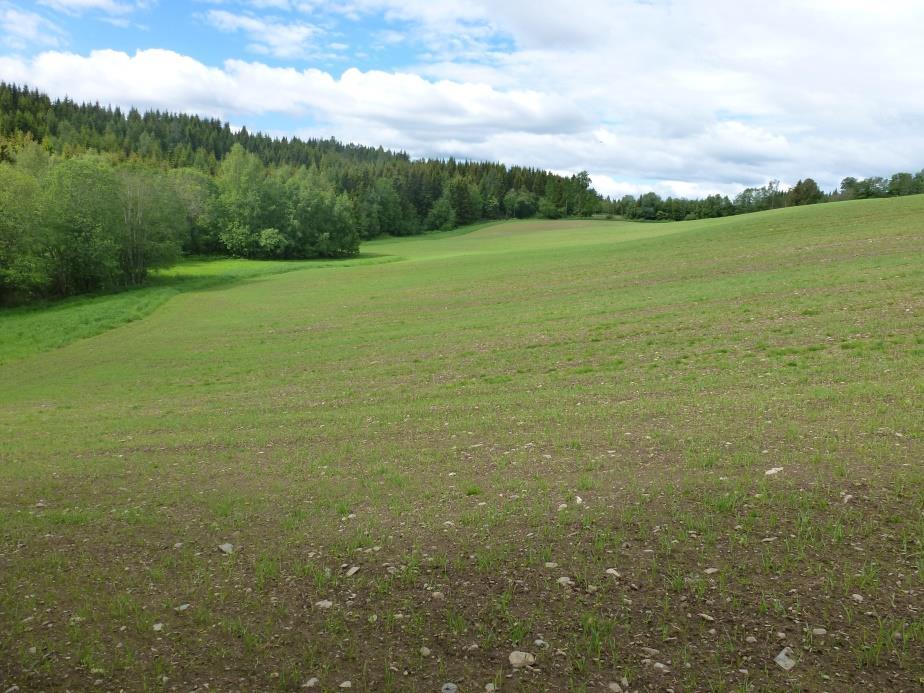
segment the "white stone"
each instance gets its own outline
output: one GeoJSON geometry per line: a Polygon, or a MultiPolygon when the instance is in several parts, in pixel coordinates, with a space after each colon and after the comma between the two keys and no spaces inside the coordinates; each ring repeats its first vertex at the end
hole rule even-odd
{"type": "Polygon", "coordinates": [[[312,688],[316,687],[319,683],[319,679],[316,677],[312,677],[305,682],[301,687],[304,688],[312,688]]]}
{"type": "Polygon", "coordinates": [[[431,653],[431,650],[425,646],[422,646],[419,651],[421,656],[425,657],[429,657],[431,653]]]}
{"type": "Polygon", "coordinates": [[[332,601],[324,599],[326,600],[321,600],[315,603],[315,606],[320,609],[330,609],[333,605],[332,601]]]}
{"type": "Polygon", "coordinates": [[[812,634],[815,636],[823,636],[827,635],[827,630],[824,628],[817,627],[812,630],[812,634]]]}
{"type": "Polygon", "coordinates": [[[164,629],[164,624],[162,623],[155,623],[153,626],[153,630],[156,632],[160,632],[164,629]]]}
{"type": "Polygon", "coordinates": [[[774,660],[776,664],[785,670],[788,671],[794,668],[797,662],[792,658],[793,652],[791,648],[787,647],[778,653],[774,660]]]}
{"type": "Polygon", "coordinates": [[[765,471],[765,475],[768,476],[772,476],[777,474],[783,471],[785,469],[781,467],[775,467],[765,471]]]}
{"type": "Polygon", "coordinates": [[[218,546],[218,547],[221,552],[227,555],[232,554],[234,550],[234,546],[229,543],[224,543],[218,546]]]}
{"type": "Polygon", "coordinates": [[[347,577],[351,577],[356,574],[360,570],[360,566],[353,566],[347,571],[346,575],[347,577]]]}
{"type": "Polygon", "coordinates": [[[527,652],[517,651],[512,651],[508,658],[512,667],[516,669],[531,665],[535,662],[535,658],[533,654],[527,652]]]}

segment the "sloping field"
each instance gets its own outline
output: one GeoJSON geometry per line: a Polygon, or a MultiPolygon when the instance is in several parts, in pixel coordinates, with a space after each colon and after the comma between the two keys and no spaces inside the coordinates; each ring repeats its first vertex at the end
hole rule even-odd
{"type": "Polygon", "coordinates": [[[0,376],[0,683],[25,690],[294,690],[316,677],[316,689],[439,691],[446,682],[463,691],[608,690],[611,683],[634,690],[920,690],[924,676],[924,196],[825,205],[712,221],[652,225],[600,222],[512,222],[453,233],[365,244],[374,262],[291,271],[178,293],[126,323],[55,349],[53,339],[11,351],[0,376]],[[532,654],[532,666],[512,668],[512,651],[532,654]],[[783,649],[795,665],[787,671],[773,661],[783,649]]]}

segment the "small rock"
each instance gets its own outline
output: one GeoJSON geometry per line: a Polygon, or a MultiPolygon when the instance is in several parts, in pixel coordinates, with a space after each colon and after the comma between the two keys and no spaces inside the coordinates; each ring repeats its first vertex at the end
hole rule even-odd
{"type": "Polygon", "coordinates": [[[705,613],[699,613],[698,615],[704,620],[708,622],[714,622],[715,618],[705,613]]]}
{"type": "Polygon", "coordinates": [[[541,639],[538,639],[534,640],[534,645],[539,648],[542,649],[547,649],[550,645],[545,641],[540,638],[541,639]]]}
{"type": "Polygon", "coordinates": [[[654,648],[648,647],[642,647],[641,649],[644,653],[650,657],[656,656],[660,654],[659,650],[654,648]]]}
{"type": "Polygon", "coordinates": [[[425,646],[422,646],[419,651],[421,656],[425,657],[429,657],[431,653],[431,650],[425,646]]]}
{"type": "Polygon", "coordinates": [[[746,642],[750,644],[754,644],[758,642],[757,638],[753,636],[749,636],[746,638],[746,642]]]}
{"type": "Polygon", "coordinates": [[[360,566],[352,566],[346,573],[346,577],[351,577],[356,574],[360,570],[360,566]]]}
{"type": "Polygon", "coordinates": [[[431,593],[431,595],[432,599],[437,600],[444,600],[445,596],[442,592],[438,591],[435,591],[431,593]]]}
{"type": "Polygon", "coordinates": [[[42,508],[46,507],[46,503],[44,500],[40,500],[36,502],[35,507],[38,508],[42,508]]]}
{"type": "Polygon", "coordinates": [[[848,494],[843,497],[843,503],[846,504],[850,502],[853,498],[853,496],[849,494],[848,494]]]}
{"type": "Polygon", "coordinates": [[[778,654],[774,659],[775,663],[783,669],[788,671],[794,668],[797,662],[792,658],[793,652],[791,648],[787,647],[778,653],[778,654]]]}
{"type": "Polygon", "coordinates": [[[781,467],[775,467],[765,471],[765,475],[768,476],[772,476],[777,474],[783,471],[785,469],[781,467]]]}
{"type": "Polygon", "coordinates": [[[851,595],[851,597],[854,601],[858,603],[862,603],[864,601],[864,597],[859,594],[855,593],[851,595]]]}
{"type": "Polygon", "coordinates": [[[558,578],[557,583],[562,586],[568,588],[572,587],[574,584],[573,580],[570,577],[565,576],[558,578]]]}
{"type": "Polygon", "coordinates": [[[332,601],[324,599],[326,600],[321,600],[315,603],[315,606],[320,609],[330,609],[332,606],[332,601]]]}
{"type": "Polygon", "coordinates": [[[575,496],[575,504],[578,505],[582,505],[583,503],[583,499],[579,496],[575,496]]]}
{"type": "Polygon", "coordinates": [[[777,638],[781,640],[785,640],[787,636],[786,635],[784,632],[777,632],[776,635],[777,638]]]}
{"type": "Polygon", "coordinates": [[[190,604],[186,603],[178,605],[174,610],[178,612],[182,612],[190,608],[190,604]]]}
{"type": "Polygon", "coordinates": [[[616,578],[620,578],[622,577],[620,573],[615,569],[614,568],[610,568],[605,571],[606,574],[616,578]]]}
{"type": "Polygon", "coordinates": [[[156,632],[160,632],[163,630],[164,624],[162,623],[155,623],[153,626],[153,630],[156,632]]]}
{"type": "Polygon", "coordinates": [[[484,688],[485,693],[493,693],[497,690],[495,684],[491,683],[487,683],[484,688]]]}
{"type": "Polygon", "coordinates": [[[616,693],[623,693],[623,689],[618,682],[610,682],[608,688],[611,692],[616,693]]]}
{"type": "Polygon", "coordinates": [[[553,569],[558,567],[558,564],[555,562],[547,562],[543,565],[548,569],[553,569]]]}
{"type": "Polygon", "coordinates": [[[347,680],[342,682],[339,686],[339,687],[344,689],[353,687],[352,686],[351,680],[347,680]]]}
{"type": "Polygon", "coordinates": [[[174,545],[175,550],[176,549],[178,549],[182,548],[183,544],[183,542],[176,542],[174,545]]]}
{"type": "Polygon", "coordinates": [[[562,511],[567,509],[567,507],[568,507],[566,503],[563,503],[558,506],[558,511],[562,511]]]}
{"type": "Polygon", "coordinates": [[[663,663],[659,662],[655,662],[653,665],[654,669],[662,673],[670,673],[669,667],[663,663]]]}
{"type": "Polygon", "coordinates": [[[458,687],[455,683],[447,682],[442,685],[441,689],[441,693],[458,693],[458,687]]]}
{"type": "Polygon", "coordinates": [[[312,688],[316,687],[319,683],[319,679],[316,677],[312,677],[305,682],[301,687],[304,688],[312,688]]]}
{"type": "Polygon", "coordinates": [[[827,635],[827,630],[824,628],[817,627],[812,630],[812,634],[815,636],[823,636],[827,635]]]}
{"type": "Polygon", "coordinates": [[[707,575],[712,575],[719,572],[720,571],[716,568],[712,567],[704,569],[704,573],[707,575]]]}
{"type": "Polygon", "coordinates": [[[221,552],[227,555],[232,554],[234,550],[234,546],[230,543],[224,543],[218,546],[218,547],[221,552]]]}
{"type": "Polygon", "coordinates": [[[535,658],[533,654],[527,652],[517,651],[512,651],[508,658],[512,667],[516,669],[531,665],[535,662],[535,658]]]}

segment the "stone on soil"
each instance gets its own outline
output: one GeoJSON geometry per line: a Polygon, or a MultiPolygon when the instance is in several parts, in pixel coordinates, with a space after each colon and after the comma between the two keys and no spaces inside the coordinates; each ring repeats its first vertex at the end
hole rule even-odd
{"type": "Polygon", "coordinates": [[[531,665],[535,662],[535,658],[533,654],[527,652],[517,651],[510,652],[510,654],[508,659],[512,667],[516,669],[531,665]]]}
{"type": "Polygon", "coordinates": [[[794,668],[797,662],[792,658],[793,652],[791,648],[787,647],[778,653],[778,654],[774,659],[775,663],[783,669],[788,671],[794,668]]]}

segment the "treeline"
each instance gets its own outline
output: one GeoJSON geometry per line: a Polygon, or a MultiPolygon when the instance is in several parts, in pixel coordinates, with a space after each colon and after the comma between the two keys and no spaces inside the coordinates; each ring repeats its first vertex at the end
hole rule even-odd
{"type": "Polygon", "coordinates": [[[564,178],[543,170],[492,163],[410,159],[406,154],[326,140],[274,138],[231,129],[226,122],[190,115],[119,109],[52,99],[37,91],[0,82],[0,302],[117,288],[142,283],[149,269],[173,263],[180,253],[217,254],[264,258],[344,257],[357,253],[360,240],[385,234],[409,235],[491,219],[591,215],[600,211],[601,202],[586,173],[564,178]]]}
{"type": "Polygon", "coordinates": [[[812,178],[801,179],[789,189],[783,189],[779,181],[771,181],[766,186],[747,188],[732,200],[726,196],[714,195],[701,199],[663,198],[651,191],[638,197],[626,196],[618,200],[605,199],[602,206],[607,214],[620,215],[627,219],[651,221],[678,221],[722,217],[781,208],[845,200],[924,194],[924,169],[916,174],[904,172],[894,174],[891,178],[875,177],[860,180],[850,177],[844,178],[838,190],[825,193],[812,178]]]}

